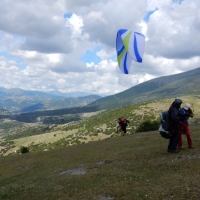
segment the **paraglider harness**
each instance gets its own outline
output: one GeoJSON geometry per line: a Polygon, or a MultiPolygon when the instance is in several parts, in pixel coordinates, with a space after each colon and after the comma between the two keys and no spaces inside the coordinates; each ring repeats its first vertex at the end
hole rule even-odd
{"type": "Polygon", "coordinates": [[[163,111],[165,112],[161,112],[159,115],[161,120],[161,123],[158,130],[161,136],[166,139],[170,139],[172,136],[172,134],[168,131],[169,129],[169,111],[163,111]]]}
{"type": "Polygon", "coordinates": [[[125,119],[124,120],[124,124],[123,122],[122,126],[127,127],[128,125],[129,122],[130,124],[129,120],[125,119]]]}

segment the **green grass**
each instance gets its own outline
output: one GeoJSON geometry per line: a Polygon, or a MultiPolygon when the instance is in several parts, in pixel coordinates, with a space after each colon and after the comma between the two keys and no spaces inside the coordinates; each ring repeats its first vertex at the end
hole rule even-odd
{"type": "Polygon", "coordinates": [[[17,139],[30,136],[34,135],[38,135],[44,133],[48,130],[48,129],[47,125],[45,128],[45,126],[41,126],[39,127],[30,127],[25,130],[18,131],[16,134],[10,135],[5,138],[8,140],[10,140],[17,139]]]}
{"type": "MultiPolygon", "coordinates": [[[[188,149],[185,136],[183,136],[183,149],[177,154],[173,154],[167,153],[168,140],[161,137],[158,131],[151,131],[135,133],[140,124],[146,121],[152,122],[158,119],[158,113],[165,110],[169,107],[171,100],[156,101],[128,106],[122,108],[105,111],[82,121],[55,127],[44,134],[50,134],[56,139],[60,130],[64,137],[50,143],[38,143],[37,145],[35,140],[29,148],[30,152],[22,155],[14,154],[0,157],[0,199],[18,200],[25,199],[46,199],[50,200],[59,199],[63,200],[70,199],[92,200],[94,199],[107,200],[112,199],[116,200],[149,199],[181,199],[200,199],[199,188],[200,168],[199,169],[200,160],[200,137],[199,135],[200,125],[195,125],[199,120],[200,104],[199,98],[191,97],[183,97],[184,102],[190,102],[195,112],[195,117],[191,119],[192,123],[191,128],[195,149],[188,149]],[[121,134],[113,134],[116,126],[117,118],[122,116],[129,119],[130,123],[128,127],[130,133],[123,137],[117,137],[121,134]],[[82,168],[87,172],[82,175],[75,175],[67,174],[58,176],[61,172],[78,168],[82,168]],[[102,134],[106,136],[110,136],[110,138],[94,142],[95,138],[102,134]],[[87,143],[85,138],[91,135],[92,142],[87,143]],[[69,129],[73,131],[68,133],[69,129]]],[[[14,145],[12,140],[7,140],[0,143],[0,146],[6,146],[8,149],[14,145]]],[[[35,135],[37,131],[27,130],[27,132],[23,132],[23,135],[35,135]]],[[[25,138],[29,140],[30,136],[25,138]]]]}
{"type": "MultiPolygon", "coordinates": [[[[32,152],[41,151],[48,148],[48,150],[65,146],[70,146],[74,144],[86,143],[91,140],[94,141],[101,140],[105,138],[119,136],[119,134],[115,134],[117,122],[117,119],[122,116],[123,117],[129,119],[130,122],[127,128],[127,134],[135,134],[144,122],[149,122],[153,125],[153,129],[148,126],[147,131],[152,130],[157,130],[158,128],[157,122],[159,122],[159,113],[168,109],[171,104],[173,100],[171,99],[165,99],[163,100],[159,100],[131,105],[120,108],[104,111],[102,111],[99,113],[90,117],[83,117],[83,120],[77,122],[73,122],[66,124],[54,126],[55,125],[40,125],[36,124],[32,125],[21,124],[22,128],[19,127],[18,129],[12,127],[8,131],[8,125],[12,121],[7,121],[2,127],[7,127],[7,129],[1,129],[0,135],[9,133],[10,134],[4,137],[8,141],[14,141],[14,144],[7,147],[0,151],[5,155],[16,152],[16,150],[20,148],[20,146],[28,146],[32,152]]],[[[200,115],[199,117],[200,109],[200,105],[199,96],[186,96],[182,97],[183,102],[183,106],[186,102],[190,103],[194,112],[194,118],[190,119],[190,122],[195,123],[199,123],[200,115]]],[[[141,129],[138,132],[145,131],[141,129]]],[[[1,141],[0,144],[1,147],[1,141]]]]}
{"type": "Polygon", "coordinates": [[[175,154],[167,153],[167,148],[168,140],[161,137],[157,131],[137,133],[120,137],[116,137],[99,141],[76,145],[69,147],[61,148],[45,152],[30,153],[19,155],[18,154],[0,157],[0,199],[18,200],[25,199],[33,200],[42,199],[54,200],[56,199],[65,200],[82,199],[80,200],[107,199],[121,200],[144,199],[174,199],[178,200],[189,199],[200,199],[199,187],[200,173],[200,133],[200,125],[191,126],[195,149],[187,149],[186,137],[183,134],[183,148],[180,152],[175,154]],[[69,174],[59,175],[62,171],[79,168],[85,169],[86,173],[82,175],[75,175],[69,174]]]}

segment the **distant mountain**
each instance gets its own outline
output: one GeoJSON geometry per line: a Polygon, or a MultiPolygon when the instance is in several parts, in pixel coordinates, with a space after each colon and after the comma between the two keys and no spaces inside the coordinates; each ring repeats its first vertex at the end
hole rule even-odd
{"type": "Polygon", "coordinates": [[[28,107],[26,107],[20,110],[20,112],[27,112],[40,111],[51,110],[55,110],[63,108],[81,107],[85,106],[90,103],[102,97],[98,96],[99,95],[90,95],[88,96],[83,97],[79,97],[61,98],[55,99],[42,102],[38,103],[35,104],[28,107]]]}
{"type": "Polygon", "coordinates": [[[94,94],[89,93],[85,92],[78,91],[76,92],[62,93],[58,91],[50,91],[52,92],[48,92],[46,93],[52,95],[56,96],[68,98],[71,97],[82,97],[94,95],[94,94]]]}
{"type": "Polygon", "coordinates": [[[3,107],[0,108],[0,119],[11,118],[9,119],[25,122],[40,122],[54,124],[59,124],[66,123],[72,121],[76,121],[81,119],[79,114],[87,112],[94,112],[106,109],[111,109],[125,106],[149,101],[154,100],[159,100],[167,98],[172,98],[179,97],[187,95],[197,95],[200,99],[200,68],[198,68],[193,70],[178,74],[156,78],[140,84],[133,87],[120,93],[101,98],[99,96],[93,95],[82,97],[61,98],[57,96],[53,96],[42,93],[42,94],[36,92],[34,95],[30,91],[31,95],[27,95],[28,91],[27,91],[26,95],[19,89],[13,89],[13,92],[2,94],[0,89],[0,95],[3,100],[1,98],[0,105],[1,105],[3,101],[9,105],[9,102],[13,107],[10,109],[6,109],[3,107]],[[13,111],[14,107],[23,113],[15,114],[6,111],[13,111]],[[38,94],[38,98],[43,99],[45,101],[35,100],[38,94]]]}
{"type": "Polygon", "coordinates": [[[67,93],[53,92],[51,93],[47,92],[48,93],[37,91],[28,91],[17,88],[8,89],[0,87],[0,109],[8,110],[10,112],[28,112],[42,110],[50,110],[54,109],[67,108],[80,106],[84,106],[102,97],[95,95],[89,95],[87,96],[73,97],[79,94],[83,95],[88,93],[79,93],[81,92],[73,93],[67,93]]]}
{"type": "Polygon", "coordinates": [[[8,111],[4,109],[0,109],[0,115],[5,115],[3,116],[10,115],[13,114],[8,111]]]}
{"type": "Polygon", "coordinates": [[[200,95],[200,68],[196,69],[192,70],[186,72],[168,76],[165,76],[153,79],[137,85],[129,89],[117,94],[104,97],[93,102],[86,106],[96,106],[100,110],[104,109],[108,109],[126,106],[127,105],[159,99],[170,98],[170,97],[174,98],[178,96],[188,95],[191,94],[195,94],[200,95]]]}

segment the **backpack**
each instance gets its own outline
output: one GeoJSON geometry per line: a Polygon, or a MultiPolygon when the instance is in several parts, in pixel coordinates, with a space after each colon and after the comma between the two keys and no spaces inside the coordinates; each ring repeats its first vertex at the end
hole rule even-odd
{"type": "Polygon", "coordinates": [[[129,120],[125,119],[124,122],[124,126],[127,127],[129,122],[129,120]]]}
{"type": "Polygon", "coordinates": [[[159,115],[161,120],[161,123],[158,130],[163,138],[170,139],[172,135],[168,130],[169,128],[169,115],[168,111],[163,111],[165,112],[161,112],[159,115]]]}

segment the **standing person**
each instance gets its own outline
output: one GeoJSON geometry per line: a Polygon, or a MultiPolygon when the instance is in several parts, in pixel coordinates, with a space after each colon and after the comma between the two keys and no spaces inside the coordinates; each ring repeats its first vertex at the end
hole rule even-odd
{"type": "Polygon", "coordinates": [[[176,150],[179,141],[180,131],[180,123],[182,118],[179,114],[179,110],[181,106],[183,100],[176,98],[170,107],[168,112],[169,114],[169,132],[172,133],[172,137],[170,138],[168,148],[168,152],[174,153],[179,152],[176,150]]]}
{"type": "Polygon", "coordinates": [[[178,145],[178,149],[181,149],[182,145],[182,134],[185,134],[187,138],[188,146],[188,148],[194,148],[192,142],[191,136],[191,132],[189,128],[189,124],[188,121],[189,117],[193,117],[193,113],[190,107],[192,106],[188,103],[186,103],[184,107],[179,110],[179,113],[180,115],[185,117],[185,119],[181,121],[180,127],[181,127],[180,137],[178,145]]]}
{"type": "Polygon", "coordinates": [[[117,133],[120,132],[122,132],[122,127],[124,120],[121,116],[119,119],[118,117],[118,124],[117,129],[117,133]]]}
{"type": "Polygon", "coordinates": [[[125,119],[124,120],[122,124],[122,135],[124,136],[126,133],[126,127],[128,126],[129,120],[125,119]]]}

